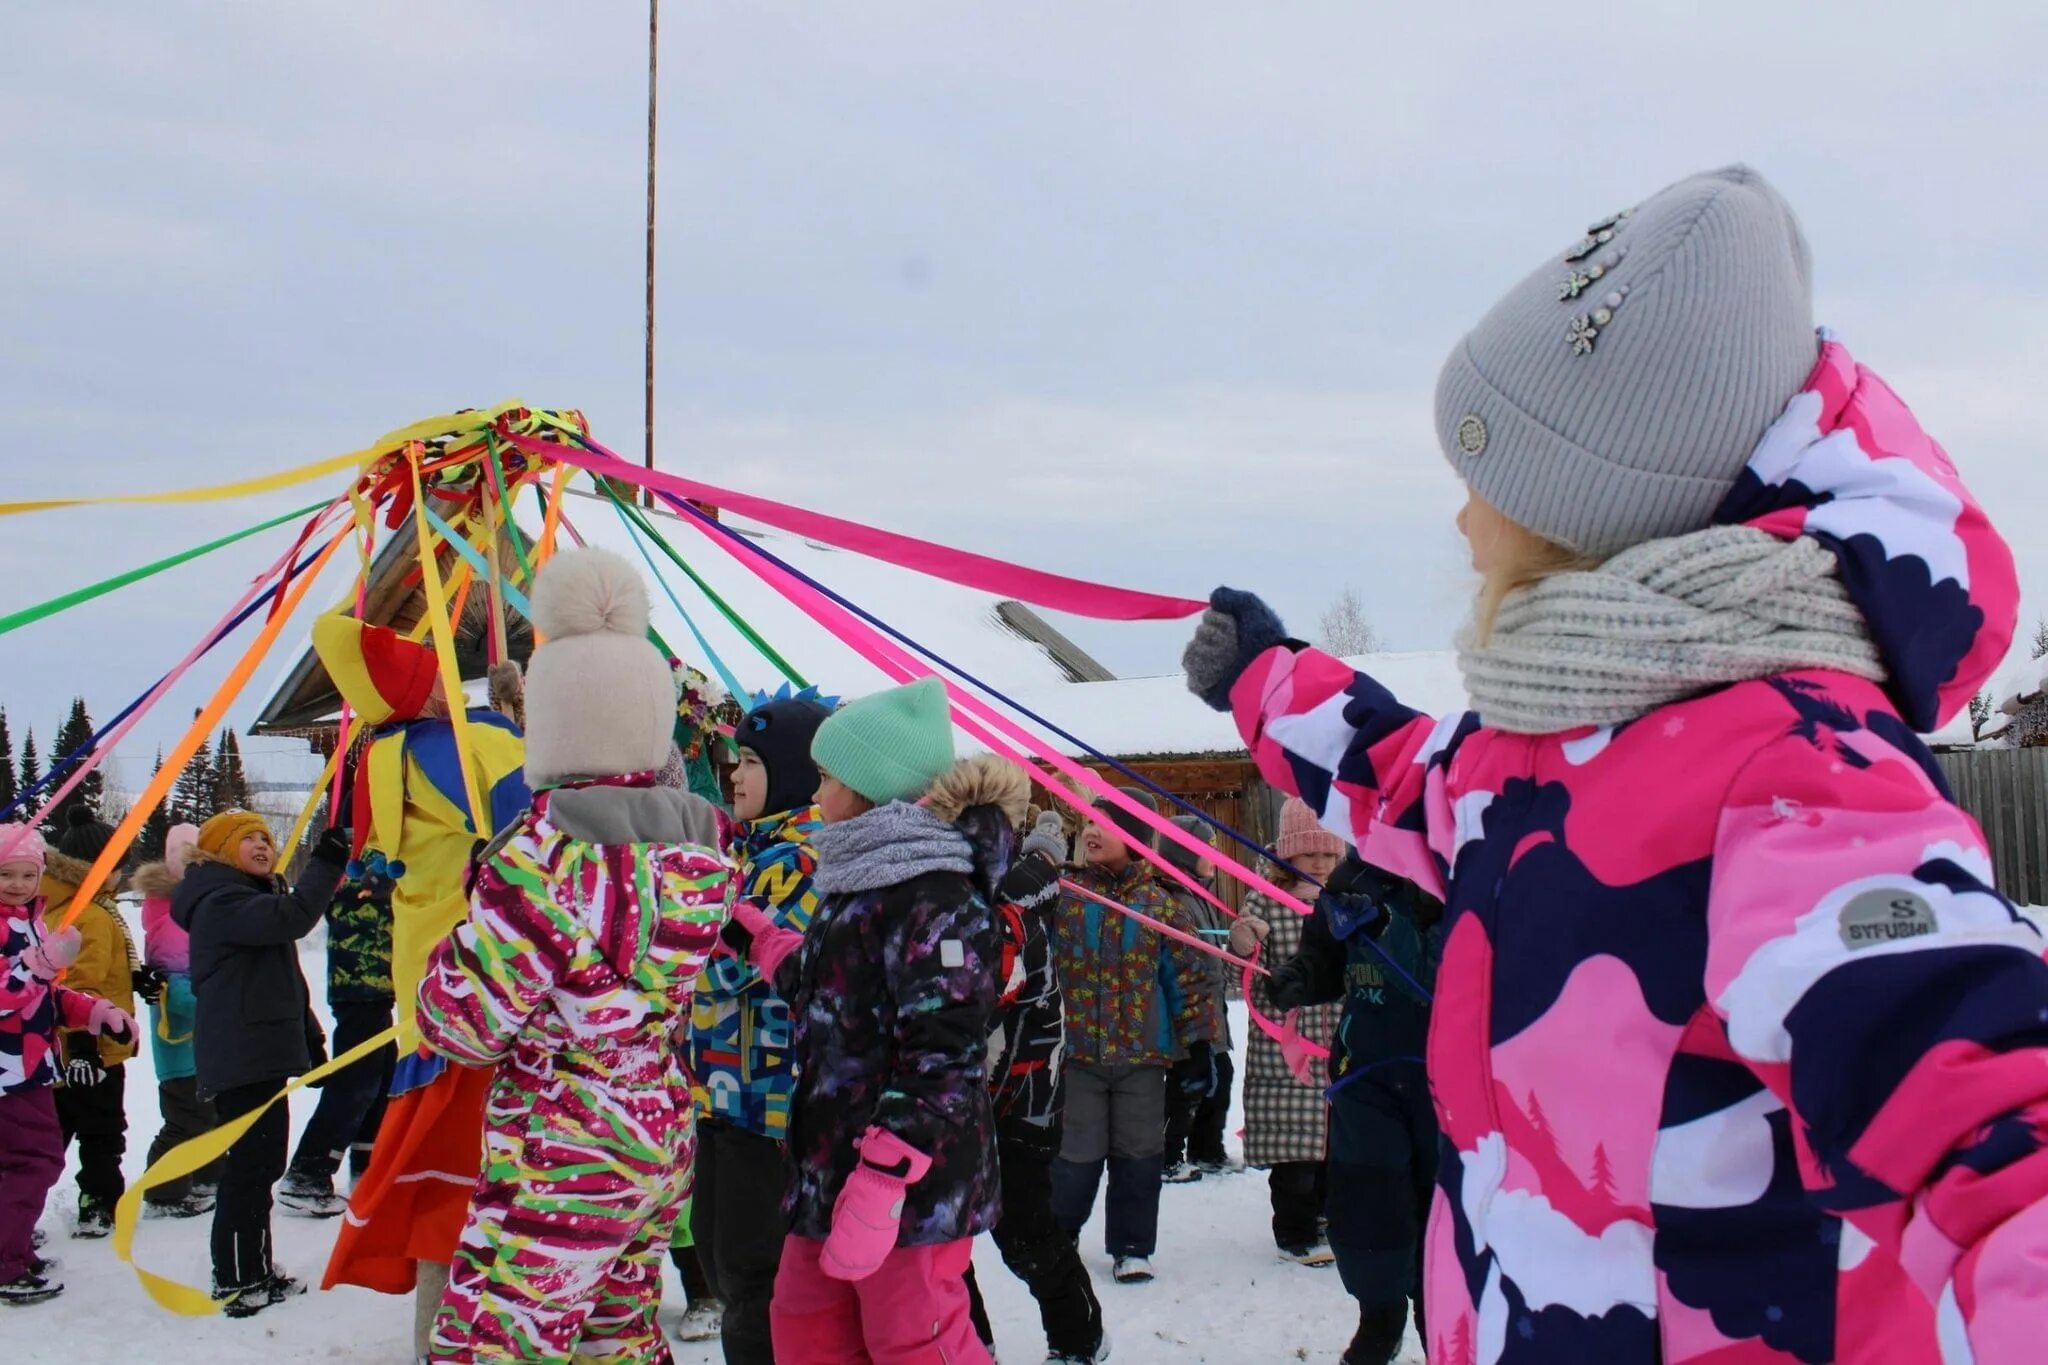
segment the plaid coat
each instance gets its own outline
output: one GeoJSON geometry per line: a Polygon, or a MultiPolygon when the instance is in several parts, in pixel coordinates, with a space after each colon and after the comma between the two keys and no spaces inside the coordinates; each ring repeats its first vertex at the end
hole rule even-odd
{"type": "MultiPolygon", "coordinates": [[[[1321,1162],[1326,1155],[1328,1106],[1320,1079],[1307,1086],[1296,1080],[1283,1061],[1278,1045],[1254,1024],[1249,1028],[1244,1069],[1245,1159],[1249,1166],[1264,1168],[1290,1162],[1321,1162]]],[[[1257,892],[1246,897],[1243,912],[1268,921],[1272,930],[1260,957],[1263,965],[1287,963],[1300,949],[1306,919],[1257,892]]],[[[1303,1038],[1323,1046],[1331,1044],[1342,1007],[1332,1004],[1302,1009],[1297,1020],[1303,1038]]],[[[1257,1010],[1278,1022],[1282,1016],[1270,1000],[1266,978],[1254,975],[1249,1001],[1257,1010]]]]}

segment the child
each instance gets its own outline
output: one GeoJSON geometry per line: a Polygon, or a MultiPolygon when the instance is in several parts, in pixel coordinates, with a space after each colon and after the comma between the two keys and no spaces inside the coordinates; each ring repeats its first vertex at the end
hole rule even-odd
{"type": "MultiPolygon", "coordinates": [[[[1315,1268],[1331,1266],[1334,1258],[1321,1230],[1327,1190],[1328,1106],[1320,1080],[1296,1076],[1272,1036],[1254,1025],[1248,1041],[1244,1090],[1245,1152],[1247,1165],[1267,1170],[1274,1241],[1284,1259],[1315,1268]]],[[[1315,881],[1301,881],[1283,870],[1276,871],[1275,885],[1311,904],[1346,852],[1342,840],[1320,828],[1313,810],[1296,798],[1283,804],[1275,853],[1315,881]]],[[[1305,1041],[1327,1046],[1337,1026],[1339,1009],[1329,1003],[1292,1012],[1273,999],[1270,978],[1254,974],[1248,1003],[1270,1019],[1291,1022],[1305,1041]]],[[[1300,949],[1305,919],[1262,893],[1252,892],[1246,899],[1243,915],[1271,927],[1262,960],[1268,966],[1287,961],[1300,949]]],[[[1242,930],[1233,932],[1233,951],[1247,956],[1251,949],[1242,930]]]]}
{"type": "MultiPolygon", "coordinates": [[[[1067,893],[1056,910],[1054,941],[1067,1018],[1066,1110],[1061,1154],[1052,1172],[1055,1206],[1061,1225],[1076,1238],[1091,1215],[1106,1165],[1108,1176],[1105,1240],[1118,1284],[1151,1282],[1164,1153],[1168,1073],[1177,1058],[1187,1059],[1207,1090],[1214,1086],[1212,1024],[1196,985],[1206,971],[1204,956],[1099,903],[1067,893]]],[[[1193,929],[1161,873],[1131,852],[1135,843],[1150,843],[1150,830],[1122,808],[1104,807],[1105,817],[1123,837],[1092,820],[1080,835],[1084,865],[1069,871],[1070,880],[1101,897],[1184,931],[1193,929]]],[[[1144,793],[1124,789],[1139,804],[1152,805],[1144,793]]]]}
{"type": "Polygon", "coordinates": [[[64,1167],[64,1139],[51,1090],[57,1073],[59,1027],[71,1028],[114,1039],[135,1037],[133,1018],[112,1003],[55,983],[79,958],[82,936],[75,927],[47,928],[39,891],[47,855],[44,839],[32,826],[0,824],[0,1135],[0,1287],[0,1306],[23,1306],[54,1298],[64,1290],[52,1264],[35,1254],[35,1225],[47,1194],[64,1167]]]}
{"type": "Polygon", "coordinates": [[[425,1043],[461,1066],[495,1066],[485,1112],[484,1161],[431,1334],[431,1360],[670,1361],[658,1320],[662,1264],[690,1181],[694,1127],[683,1045],[692,982],[717,938],[731,888],[718,811],[702,798],[655,783],[671,746],[675,699],[665,659],[647,641],[649,602],[637,570],[608,550],[559,553],[535,579],[532,622],[547,642],[533,653],[525,680],[526,774],[537,795],[481,857],[468,918],[431,953],[418,994],[418,1020],[425,1043]]]}
{"type": "Polygon", "coordinates": [[[1257,598],[1220,589],[1186,657],[1190,689],[1235,717],[1267,780],[1310,796],[1368,860],[1444,899],[1448,928],[1426,1055],[1444,1145],[1426,1255],[1430,1358],[1626,1364],[1736,1360],[2035,1361],[2048,1311],[2048,967],[2040,934],[1996,893],[1979,829],[1952,804],[1920,740],[1965,704],[2008,649],[2017,610],[2013,560],[1945,456],[1883,382],[1811,325],[1810,255],[1790,208],[1758,174],[1738,166],[1681,181],[1545,261],[1460,342],[1437,384],[1438,436],[1471,496],[1459,519],[1484,586],[1460,659],[1475,713],[1434,719],[1403,707],[1375,681],[1296,643],[1257,598]]]}
{"type": "MultiPolygon", "coordinates": [[[[696,983],[689,1033],[689,1054],[700,1124],[692,1229],[697,1259],[706,1265],[713,1306],[723,1307],[704,1334],[721,1336],[727,1365],[773,1365],[769,1310],[785,1232],[780,1207],[790,1098],[794,1085],[790,1007],[744,958],[727,950],[709,960],[696,983]]],[[[812,692],[759,700],[735,729],[738,763],[731,780],[733,814],[741,823],[734,847],[739,898],[781,928],[803,934],[816,908],[814,837],[822,825],[814,802],[819,776],[809,748],[830,708],[812,692]]],[[[679,1270],[689,1263],[687,1253],[678,1253],[679,1270]]]]}
{"type": "MultiPolygon", "coordinates": [[[[1234,1077],[1227,1009],[1230,967],[1219,958],[1203,956],[1197,989],[1206,1013],[1213,1049],[1207,1060],[1213,1064],[1214,1077],[1206,1076],[1203,1057],[1184,1057],[1169,1075],[1164,1181],[1168,1183],[1190,1183],[1232,1169],[1224,1143],[1234,1077]]],[[[1219,948],[1230,926],[1223,913],[1208,901],[1176,884],[1173,891],[1185,919],[1219,948]]],[[[1168,843],[1160,852],[1170,864],[1213,891],[1216,878],[1215,864],[1177,843],[1168,843]]],[[[1172,823],[1197,839],[1208,843],[1207,827],[1194,816],[1178,816],[1172,823]]]]}
{"type": "MultiPolygon", "coordinates": [[[[136,1054],[140,1040],[133,1032],[122,1039],[74,1028],[61,1031],[62,1062],[55,1102],[66,1145],[77,1143],[79,1163],[76,1238],[99,1239],[111,1234],[113,1209],[126,1188],[122,1165],[126,1150],[125,1063],[136,1054]]],[[[135,982],[139,959],[115,898],[116,877],[82,908],[74,923],[81,936],[81,951],[64,980],[65,986],[108,1001],[132,1017],[136,1009],[135,982]]],[[[75,808],[49,854],[41,886],[47,927],[60,926],[89,870],[111,840],[113,830],[82,808],[75,808]]]]}
{"type": "Polygon", "coordinates": [[[339,883],[347,855],[347,831],[337,827],[322,833],[294,890],[282,890],[271,832],[260,814],[237,808],[215,815],[202,825],[185,874],[172,897],[172,920],[190,936],[191,976],[196,1002],[194,1045],[198,1094],[212,1100],[221,1124],[262,1108],[262,1114],[224,1156],[211,1233],[214,1296],[229,1317],[245,1319],[306,1289],[274,1263],[271,1252],[272,1189],[285,1171],[289,1134],[288,1109],[272,1102],[286,1081],[325,1060],[324,1042],[298,961],[297,942],[318,924],[339,883]]]}
{"type": "MultiPolygon", "coordinates": [[[[390,1029],[394,1020],[394,988],[392,978],[392,895],[397,882],[381,852],[351,862],[340,890],[327,909],[327,999],[334,1026],[332,1052],[338,1057],[390,1029]]],[[[315,1218],[337,1217],[346,1207],[333,1185],[345,1159],[359,1181],[367,1168],[396,1062],[396,1046],[389,1045],[326,1078],[315,1111],[302,1133],[278,1194],[278,1204],[291,1214],[315,1218]]]]}
{"type": "MultiPolygon", "coordinates": [[[[1414,1301],[1418,1335],[1425,1329],[1419,1277],[1423,1227],[1436,1167],[1437,1132],[1423,1061],[1430,1002],[1441,945],[1441,907],[1415,887],[1351,856],[1329,878],[1292,958],[1267,957],[1273,969],[1266,993],[1276,1009],[1293,1010],[1339,1000],[1342,1008],[1327,1069],[1331,1097],[1328,1175],[1329,1239],[1344,1286],[1360,1306],[1360,1326],[1339,1365],[1385,1365],[1401,1345],[1410,1298],[1414,1301]]],[[[1257,943],[1270,943],[1272,925],[1248,914],[1233,927],[1232,950],[1248,956],[1257,943]]]]}
{"type": "Polygon", "coordinates": [[[822,724],[811,748],[822,777],[817,800],[826,826],[816,835],[818,907],[793,956],[790,934],[744,903],[735,912],[757,965],[769,970],[794,1012],[796,1073],[788,1142],[795,1173],[787,1202],[791,1223],[771,1308],[775,1357],[809,1365],[897,1365],[937,1359],[983,1365],[990,1361],[973,1328],[964,1281],[974,1237],[995,1223],[998,1195],[994,1128],[984,1065],[999,949],[989,907],[1029,797],[1026,779],[1015,767],[987,757],[954,763],[947,694],[935,678],[857,700],[822,724]]]}
{"type": "MultiPolygon", "coordinates": [[[[1058,882],[1068,845],[1057,813],[1039,814],[996,893],[1000,947],[998,1009],[991,1032],[990,1085],[997,1132],[1002,1212],[992,1236],[1007,1267],[1027,1285],[1038,1304],[1048,1349],[1047,1365],[1081,1365],[1107,1359],[1110,1347],[1099,1303],[1076,1245],[1054,1216],[1050,1173],[1062,1142],[1065,1009],[1051,943],[1051,921],[1059,896],[1058,882]]],[[[977,1333],[993,1354],[994,1335],[972,1270],[967,1279],[977,1333]]]]}
{"type": "MultiPolygon", "coordinates": [[[[181,822],[167,832],[163,861],[142,865],[132,877],[133,888],[143,893],[144,962],[165,976],[151,1039],[162,1125],[147,1152],[150,1166],[174,1148],[211,1130],[217,1122],[212,1102],[198,1098],[193,1045],[197,1002],[191,985],[190,938],[171,918],[172,900],[198,837],[198,826],[181,822]]],[[[151,1188],[144,1195],[145,1216],[188,1219],[209,1212],[214,1206],[219,1176],[219,1162],[198,1172],[151,1188]]]]}

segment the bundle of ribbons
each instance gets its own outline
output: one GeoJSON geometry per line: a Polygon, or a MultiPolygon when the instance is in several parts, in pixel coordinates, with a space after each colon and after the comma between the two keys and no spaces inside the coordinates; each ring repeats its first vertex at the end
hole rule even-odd
{"type": "MultiPolygon", "coordinates": [[[[708,605],[780,675],[799,689],[809,684],[618,489],[642,489],[894,682],[940,676],[962,732],[1028,771],[1052,799],[1099,823],[1111,807],[1300,914],[1312,911],[1255,867],[1262,847],[968,673],[703,510],[711,506],[799,536],[1008,599],[1102,620],[1172,620],[1200,614],[1204,602],[1116,588],[1047,572],[632,464],[593,441],[580,413],[508,403],[429,418],[388,434],[364,449],[260,477],[177,491],[0,503],[0,516],[113,503],[200,503],[260,495],[342,474],[350,479],[339,494],[0,617],[0,635],[280,526],[299,523],[288,546],[152,686],[4,810],[0,819],[40,822],[105,759],[169,689],[259,611],[264,622],[127,813],[63,917],[68,924],[100,890],[177,777],[235,702],[329,562],[352,542],[359,562],[349,597],[362,612],[378,534],[411,526],[427,613],[414,634],[430,636],[446,693],[461,696],[455,629],[473,595],[481,593],[493,624],[485,648],[492,663],[505,656],[504,614],[527,615],[526,590],[564,532],[582,542],[563,504],[573,476],[587,475],[618,517],[706,661],[733,696],[749,695],[661,572],[656,553],[686,577],[708,605]],[[1248,853],[1244,861],[1211,846],[1026,727],[1024,720],[1050,732],[1165,803],[1209,822],[1248,853]],[[530,487],[539,501],[541,533],[530,541],[515,519],[516,500],[530,487]]],[[[261,1114],[260,1109],[169,1152],[129,1189],[116,1212],[115,1248],[130,1264],[142,1194],[211,1163],[261,1114]]],[[[351,718],[344,707],[334,754],[284,846],[297,847],[324,795],[339,808],[340,758],[349,748],[351,718]]],[[[1240,965],[1248,985],[1259,964],[1070,883],[1068,888],[1194,948],[1240,965]]],[[[168,1308],[194,1315],[217,1311],[208,1294],[137,1267],[146,1289],[168,1308]]],[[[1172,882],[1233,917],[1232,908],[1150,845],[1134,850],[1172,882]]],[[[279,1098],[381,1049],[398,1035],[394,1029],[286,1085],[279,1098]]],[[[1327,1051],[1253,1010],[1252,1021],[1295,1057],[1324,1057],[1327,1051]]],[[[459,756],[470,753],[463,707],[452,708],[459,756]]],[[[464,771],[471,810],[483,809],[473,772],[464,771]]],[[[13,836],[0,829],[0,857],[13,836]]],[[[656,647],[678,654],[650,631],[656,647]]]]}

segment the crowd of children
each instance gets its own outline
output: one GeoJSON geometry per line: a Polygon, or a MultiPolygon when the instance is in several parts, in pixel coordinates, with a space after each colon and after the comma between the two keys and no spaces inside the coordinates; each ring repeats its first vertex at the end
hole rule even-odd
{"type": "Polygon", "coordinates": [[[111,900],[72,901],[108,831],[0,826],[0,1303],[36,1303],[61,1289],[31,1233],[75,1139],[82,1233],[101,1231],[118,1196],[136,990],[156,1004],[161,1150],[216,1123],[252,1116],[216,1168],[149,1192],[163,1213],[213,1212],[214,1292],[239,1317],[304,1290],[270,1256],[271,1193],[328,1214],[344,1154],[375,1133],[327,1279],[416,1295],[423,1360],[666,1361],[659,1283],[672,1256],[728,1363],[992,1361],[971,1246],[985,1232],[1038,1303],[1052,1363],[1107,1360],[1111,1324],[1078,1248],[1107,1176],[1104,1236],[1118,1285],[1153,1279],[1162,1188],[1229,1172],[1232,969],[1195,945],[1225,939],[1248,977],[1244,1161],[1269,1173],[1273,1241],[1288,1262],[1335,1269],[1358,1314],[1345,1365],[1388,1365],[1412,1318],[1431,1359],[1452,1361],[2031,1360],[2048,1293],[2048,970],[2039,933],[1991,888],[1985,847],[1914,736],[1957,708],[2002,654],[2013,618],[2012,562],[1943,454],[1884,385],[1811,325],[1810,260],[1788,206],[1741,167],[1695,177],[1592,227],[1491,311],[1444,366],[1436,414],[1445,453],[1471,495],[1459,522],[1484,585],[1460,652],[1474,711],[1433,719],[1296,639],[1256,596],[1219,588],[1184,658],[1191,691],[1235,718],[1263,775],[1281,791],[1274,883],[1312,915],[1255,892],[1230,916],[1210,859],[1141,818],[1155,794],[1127,788],[1070,832],[1005,760],[955,755],[946,688],[930,678],[837,707],[811,693],[760,699],[736,727],[729,811],[687,789],[674,739],[678,700],[633,566],[602,550],[563,551],[537,575],[523,717],[478,708],[456,727],[424,646],[337,615],[315,632],[323,662],[371,731],[350,778],[352,804],[285,890],[268,827],[243,810],[174,832],[162,864],[138,875],[148,933],[139,959],[111,900]],[[295,943],[327,916],[337,1043],[412,1023],[421,1051],[342,1073],[291,1161],[278,1087],[326,1055],[295,943]]]}

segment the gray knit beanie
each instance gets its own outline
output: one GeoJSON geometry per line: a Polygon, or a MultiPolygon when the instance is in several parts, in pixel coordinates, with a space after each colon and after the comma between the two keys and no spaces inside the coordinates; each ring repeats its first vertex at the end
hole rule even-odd
{"type": "Polygon", "coordinates": [[[1580,241],[1554,254],[1505,296],[1456,347],[1439,375],[1435,405],[1439,442],[1461,478],[1513,521],[1577,551],[1601,558],[1640,542],[1706,527],[1764,432],[1810,375],[1817,359],[1808,247],[1789,205],[1758,173],[1742,165],[1684,179],[1627,213],[1593,223],[1580,241]]]}

